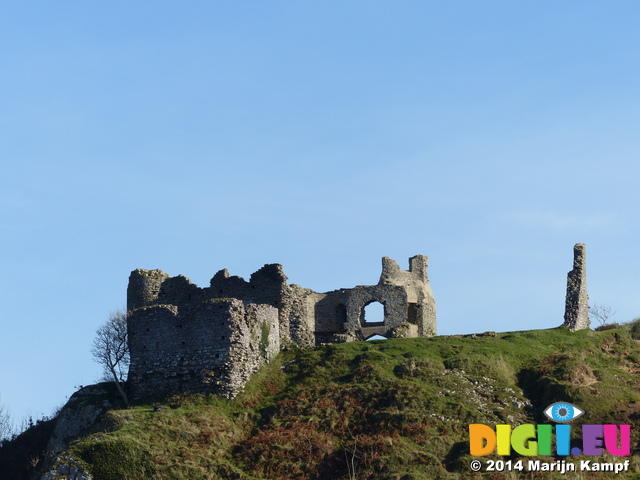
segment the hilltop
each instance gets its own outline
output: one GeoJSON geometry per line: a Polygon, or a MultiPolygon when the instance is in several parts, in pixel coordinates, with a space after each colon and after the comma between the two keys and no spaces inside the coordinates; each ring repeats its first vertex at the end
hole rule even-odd
{"type": "MultiPolygon", "coordinates": [[[[542,412],[551,402],[568,401],[587,412],[572,423],[574,434],[578,425],[599,423],[632,424],[632,472],[640,465],[640,451],[638,444],[640,397],[640,347],[626,329],[568,331],[564,328],[544,330],[346,343],[281,352],[272,363],[261,368],[248,383],[245,391],[232,400],[214,395],[185,395],[163,398],[128,409],[112,409],[100,417],[86,435],[73,439],[56,460],[57,473],[69,471],[68,464],[101,480],[144,479],[379,479],[400,480],[423,479],[519,478],[518,473],[471,473],[467,426],[472,423],[497,424],[549,423],[542,412]]],[[[532,472],[526,478],[573,478],[567,475],[532,472]]],[[[574,478],[607,478],[611,474],[591,472],[574,478]]],[[[597,461],[621,461],[607,454],[597,461]]],[[[622,473],[617,478],[637,478],[634,473],[622,473]]],[[[539,457],[545,461],[554,461],[554,457],[539,457]]]]}

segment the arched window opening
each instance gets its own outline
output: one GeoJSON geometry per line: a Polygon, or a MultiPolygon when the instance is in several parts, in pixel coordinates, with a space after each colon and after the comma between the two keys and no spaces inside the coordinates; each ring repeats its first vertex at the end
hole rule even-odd
{"type": "Polygon", "coordinates": [[[388,338],[381,335],[372,335],[372,336],[366,339],[366,341],[379,340],[385,340],[388,338]]]}
{"type": "Polygon", "coordinates": [[[418,323],[418,305],[415,303],[409,303],[408,306],[408,322],[412,324],[417,325],[418,323]]]}
{"type": "Polygon", "coordinates": [[[384,322],[384,305],[379,302],[372,302],[365,306],[363,310],[363,326],[382,325],[384,322]]]}
{"type": "Polygon", "coordinates": [[[337,325],[340,326],[344,325],[347,321],[347,310],[345,305],[341,303],[340,303],[335,306],[336,321],[337,325]]]}

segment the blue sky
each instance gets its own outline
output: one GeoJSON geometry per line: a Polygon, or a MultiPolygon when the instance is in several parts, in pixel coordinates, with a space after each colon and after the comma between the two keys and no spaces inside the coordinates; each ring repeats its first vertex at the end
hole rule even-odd
{"type": "Polygon", "coordinates": [[[640,315],[639,228],[640,125],[640,5],[636,2],[523,1],[179,2],[61,2],[0,1],[0,160],[1,331],[0,338],[0,400],[16,418],[49,414],[80,386],[96,381],[100,373],[89,352],[96,329],[125,302],[128,274],[135,268],[160,268],[172,275],[183,274],[204,287],[219,268],[246,277],[266,263],[281,263],[291,282],[320,291],[378,282],[381,256],[391,256],[406,269],[408,256],[429,255],[429,274],[437,303],[439,334],[550,328],[562,324],[567,272],[571,269],[573,244],[586,242],[590,301],[616,309],[615,321],[628,321],[640,315]]]}

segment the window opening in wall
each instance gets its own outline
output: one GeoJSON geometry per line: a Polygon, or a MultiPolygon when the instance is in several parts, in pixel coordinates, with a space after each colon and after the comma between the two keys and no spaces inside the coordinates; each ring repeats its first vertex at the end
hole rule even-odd
{"type": "Polygon", "coordinates": [[[342,325],[346,323],[347,321],[347,310],[345,305],[341,303],[337,305],[336,305],[335,309],[336,317],[336,321],[337,325],[342,325]]]}
{"type": "Polygon", "coordinates": [[[385,340],[388,338],[381,335],[374,335],[366,339],[367,341],[376,340],[385,340]]]}
{"type": "Polygon", "coordinates": [[[418,323],[418,307],[416,303],[409,303],[408,306],[408,322],[412,324],[417,325],[418,323]]]}
{"type": "Polygon", "coordinates": [[[363,326],[382,325],[384,322],[384,305],[379,302],[372,302],[365,306],[363,310],[363,326]]]}

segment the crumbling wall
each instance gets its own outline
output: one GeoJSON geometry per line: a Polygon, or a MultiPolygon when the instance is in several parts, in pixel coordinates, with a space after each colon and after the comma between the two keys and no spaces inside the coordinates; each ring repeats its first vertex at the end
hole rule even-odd
{"type": "Polygon", "coordinates": [[[130,312],[138,308],[155,304],[162,284],[167,279],[171,277],[160,269],[152,270],[136,269],[130,274],[127,292],[127,310],[130,312]]]}
{"type": "Polygon", "coordinates": [[[209,287],[201,288],[194,284],[186,277],[181,275],[171,277],[160,270],[149,270],[137,269],[132,272],[129,279],[128,294],[128,310],[132,311],[141,307],[162,304],[177,305],[183,314],[189,315],[192,309],[207,299],[232,298],[240,299],[247,303],[272,305],[278,310],[280,342],[284,346],[292,344],[308,347],[315,345],[313,315],[315,292],[296,285],[289,285],[280,264],[267,264],[251,275],[250,280],[246,282],[242,277],[230,275],[227,269],[220,270],[211,279],[209,287]]]}
{"type": "Polygon", "coordinates": [[[280,350],[277,308],[265,305],[245,305],[240,299],[227,300],[206,300],[184,314],[177,305],[160,305],[140,308],[134,311],[129,318],[129,342],[131,354],[131,361],[128,380],[133,399],[185,392],[219,393],[232,398],[243,388],[250,375],[262,365],[269,362],[280,350]]]}
{"type": "Polygon", "coordinates": [[[383,257],[383,270],[378,285],[392,285],[403,288],[407,295],[407,303],[406,320],[409,324],[417,326],[417,335],[410,336],[436,336],[436,302],[429,281],[427,272],[428,266],[428,257],[423,255],[417,255],[409,259],[409,270],[404,272],[392,258],[383,257]]]}
{"type": "Polygon", "coordinates": [[[314,313],[315,305],[318,300],[322,295],[292,283],[283,293],[283,297],[281,302],[280,321],[285,323],[285,327],[281,324],[281,334],[284,329],[285,334],[281,335],[281,345],[285,347],[290,345],[294,345],[302,347],[313,347],[316,343],[314,332],[315,330],[315,317],[314,313]]]}
{"type": "Polygon", "coordinates": [[[364,340],[374,335],[380,335],[388,338],[401,337],[431,336],[436,334],[435,313],[435,302],[427,277],[427,256],[419,255],[409,259],[410,270],[406,271],[400,269],[399,265],[392,259],[385,256],[382,260],[382,273],[377,285],[369,286],[359,286],[349,289],[341,289],[323,294],[315,304],[315,326],[316,340],[318,344],[345,341],[364,340]],[[384,319],[380,322],[368,322],[365,316],[365,307],[374,302],[380,302],[384,307],[384,319]]]}
{"type": "Polygon", "coordinates": [[[589,328],[590,324],[589,313],[588,296],[586,282],[586,246],[582,242],[574,245],[574,254],[573,269],[568,273],[564,321],[563,325],[574,331],[589,328]]]}
{"type": "Polygon", "coordinates": [[[212,298],[220,297],[239,298],[246,302],[271,305],[279,310],[280,340],[283,346],[294,344],[302,346],[313,346],[313,327],[309,321],[309,298],[314,293],[297,285],[288,285],[286,276],[280,264],[267,264],[251,275],[249,282],[238,276],[230,276],[228,271],[224,269],[217,272],[211,280],[208,295],[212,298]]]}

